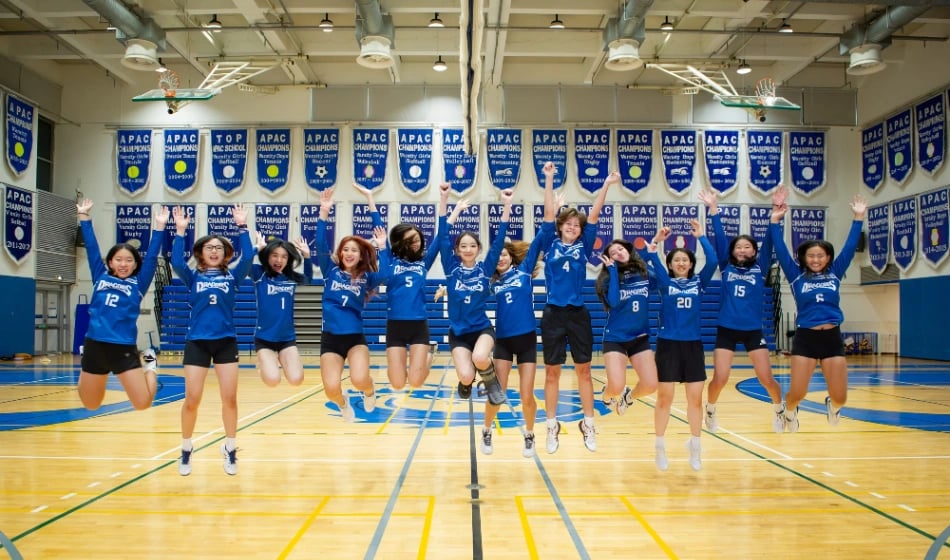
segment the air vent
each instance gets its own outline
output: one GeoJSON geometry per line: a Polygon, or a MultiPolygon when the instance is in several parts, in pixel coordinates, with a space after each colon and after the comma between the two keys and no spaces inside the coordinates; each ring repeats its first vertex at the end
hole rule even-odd
{"type": "Polygon", "coordinates": [[[875,44],[866,44],[854,48],[850,51],[849,65],[846,71],[848,75],[869,75],[881,71],[887,66],[881,59],[880,52],[882,46],[875,44]]]}
{"type": "Polygon", "coordinates": [[[149,41],[142,39],[129,39],[126,43],[126,51],[121,61],[124,66],[136,70],[153,70],[158,67],[157,45],[149,41]]]}
{"type": "Polygon", "coordinates": [[[872,266],[862,266],[860,269],[860,285],[866,285],[896,283],[900,282],[901,277],[900,270],[895,264],[888,264],[880,275],[872,266]]]}
{"type": "Polygon", "coordinates": [[[639,43],[632,39],[619,39],[610,43],[608,47],[608,56],[604,66],[608,69],[614,71],[627,71],[636,69],[643,66],[643,62],[639,55],[639,43]]]}
{"type": "Polygon", "coordinates": [[[361,41],[361,47],[360,54],[357,58],[357,63],[367,68],[376,69],[383,69],[391,67],[394,63],[391,52],[389,39],[379,36],[366,36],[361,41]]]}

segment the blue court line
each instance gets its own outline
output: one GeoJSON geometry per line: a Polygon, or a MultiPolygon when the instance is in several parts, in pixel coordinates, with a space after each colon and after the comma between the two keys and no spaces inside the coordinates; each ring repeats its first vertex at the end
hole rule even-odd
{"type": "Polygon", "coordinates": [[[468,399],[469,415],[470,441],[470,466],[471,470],[470,487],[471,495],[473,551],[473,560],[482,560],[483,554],[480,503],[480,499],[477,468],[476,440],[475,435],[475,423],[474,404],[470,394],[468,399]]]}
{"type": "Polygon", "coordinates": [[[942,546],[946,545],[947,540],[950,539],[950,526],[948,526],[933,542],[923,560],[936,560],[942,546]]]}
{"type": "Polygon", "coordinates": [[[10,556],[11,560],[23,560],[22,556],[18,550],[2,531],[0,531],[0,548],[7,551],[8,555],[10,556]]]}

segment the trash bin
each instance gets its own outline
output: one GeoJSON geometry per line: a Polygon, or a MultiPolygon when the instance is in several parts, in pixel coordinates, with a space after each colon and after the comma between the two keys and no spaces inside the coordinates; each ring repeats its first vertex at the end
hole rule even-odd
{"type": "Polygon", "coordinates": [[[74,326],[73,355],[81,355],[81,347],[84,343],[84,339],[89,326],[90,318],[89,304],[86,295],[80,294],[78,300],[74,316],[74,326]]]}

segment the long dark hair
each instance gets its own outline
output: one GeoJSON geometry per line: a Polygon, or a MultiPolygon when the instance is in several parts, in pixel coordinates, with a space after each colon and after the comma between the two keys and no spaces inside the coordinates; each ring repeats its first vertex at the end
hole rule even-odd
{"type": "Polygon", "coordinates": [[[834,246],[827,241],[819,239],[801,242],[797,250],[797,262],[799,266],[805,273],[814,274],[808,268],[806,264],[806,252],[813,247],[819,247],[823,249],[829,258],[827,265],[818,273],[824,273],[832,266],[835,256],[834,246]]]}
{"type": "Polygon", "coordinates": [[[305,276],[295,270],[298,263],[303,261],[300,254],[292,243],[278,238],[274,238],[265,245],[258,253],[259,262],[264,270],[265,275],[272,278],[282,274],[295,283],[301,284],[305,282],[305,276]],[[288,260],[283,272],[279,273],[272,268],[269,262],[270,255],[278,248],[282,248],[288,253],[288,260]]]}
{"type": "Polygon", "coordinates": [[[131,276],[135,276],[139,273],[143,260],[138,249],[129,243],[119,243],[111,248],[106,255],[105,264],[110,275],[116,276],[114,271],[111,266],[111,261],[117,252],[124,249],[130,252],[136,264],[135,268],[131,275],[131,276]]]}
{"type": "MultiPolygon", "coordinates": [[[[614,239],[604,249],[603,254],[609,255],[609,250],[612,245],[620,245],[627,250],[630,258],[627,263],[613,262],[617,269],[618,276],[621,282],[628,277],[637,275],[642,276],[648,276],[648,270],[645,262],[629,241],[622,239],[614,239]]],[[[596,292],[605,309],[609,310],[610,307],[607,302],[607,293],[609,286],[609,269],[605,264],[601,269],[596,280],[595,286],[596,292]]]]}
{"type": "Polygon", "coordinates": [[[389,235],[391,252],[395,257],[406,261],[414,262],[424,259],[426,239],[421,230],[415,225],[407,223],[400,223],[392,228],[389,235]],[[405,239],[406,234],[413,230],[419,235],[420,241],[420,247],[418,251],[413,251],[410,245],[405,239]]]}
{"type": "MultiPolygon", "coordinates": [[[[530,243],[518,240],[504,242],[504,248],[508,253],[511,263],[510,268],[518,268],[524,260],[530,247],[530,243]]],[[[531,273],[531,277],[536,277],[541,268],[540,263],[537,261],[531,273]]],[[[497,266],[491,277],[491,282],[497,282],[502,274],[498,273],[497,266]]]]}

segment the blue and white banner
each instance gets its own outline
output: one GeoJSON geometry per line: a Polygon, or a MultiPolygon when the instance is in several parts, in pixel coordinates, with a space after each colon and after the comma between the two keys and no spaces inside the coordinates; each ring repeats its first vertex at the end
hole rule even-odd
{"type": "Polygon", "coordinates": [[[340,129],[332,129],[304,129],[304,168],[307,185],[319,193],[334,186],[337,180],[340,138],[340,129]]]}
{"type": "Polygon", "coordinates": [[[353,143],[354,181],[367,189],[374,190],[382,184],[385,178],[389,146],[389,131],[385,129],[353,129],[353,143]]]}
{"type": "Polygon", "coordinates": [[[197,129],[165,129],[163,133],[164,141],[164,161],[165,183],[170,190],[180,195],[191,191],[196,184],[198,159],[200,143],[200,137],[197,129]]]}
{"type": "Polygon", "coordinates": [[[912,169],[913,160],[912,147],[912,121],[911,110],[909,108],[886,119],[886,144],[888,167],[888,174],[898,185],[902,185],[909,175],[912,169]]]}
{"type": "Polygon", "coordinates": [[[286,186],[288,179],[291,148],[291,132],[289,128],[279,129],[257,129],[256,134],[257,172],[258,182],[260,186],[273,195],[286,186]]]}
{"type": "Polygon", "coordinates": [[[749,207],[749,235],[753,237],[760,247],[769,234],[769,230],[771,215],[771,206],[760,206],[754,205],[749,207]]]}
{"type": "Polygon", "coordinates": [[[117,182],[120,190],[131,196],[141,195],[148,183],[149,177],[151,146],[151,130],[145,129],[137,129],[133,130],[117,130],[117,182]]]}
{"type": "Polygon", "coordinates": [[[916,257],[917,237],[917,201],[915,195],[903,199],[892,201],[891,206],[892,227],[891,232],[891,245],[895,263],[901,271],[906,272],[914,262],[916,257]]]}
{"type": "Polygon", "coordinates": [[[522,129],[487,129],[487,160],[491,183],[500,190],[515,188],[519,178],[522,153],[522,129]]]}
{"type": "Polygon", "coordinates": [[[783,143],[783,133],[779,131],[749,130],[747,133],[749,165],[749,185],[761,192],[767,194],[776,188],[782,181],[784,148],[783,143]]]}
{"type": "Polygon", "coordinates": [[[887,265],[890,254],[890,226],[889,213],[890,207],[887,203],[883,205],[868,207],[867,212],[867,248],[871,267],[879,274],[883,273],[887,265]]]}
{"type": "Polygon", "coordinates": [[[212,174],[214,184],[219,190],[226,194],[234,193],[243,186],[246,170],[248,129],[212,129],[210,133],[212,174]]]}
{"type": "Polygon", "coordinates": [[[732,191],[737,185],[739,149],[739,130],[705,130],[704,135],[704,155],[706,171],[710,187],[721,195],[732,191]]]}
{"type": "MultiPolygon", "coordinates": [[[[196,206],[193,204],[177,204],[174,206],[180,206],[187,217],[189,217],[189,221],[184,238],[184,257],[185,263],[189,261],[193,255],[193,248],[196,238],[196,206]]],[[[177,234],[177,228],[174,219],[169,219],[166,224],[165,233],[162,249],[162,255],[166,260],[170,261],[173,241],[177,234]]]]}
{"type": "Polygon", "coordinates": [[[671,235],[663,244],[664,253],[681,247],[695,253],[697,241],[692,234],[692,227],[690,221],[699,219],[699,206],[695,204],[663,204],[663,226],[671,228],[671,235]]]}
{"type": "Polygon", "coordinates": [[[882,122],[862,130],[862,176],[864,184],[874,192],[883,182],[885,168],[884,159],[884,123],[882,122]]]}
{"type": "Polygon", "coordinates": [[[409,193],[415,195],[424,192],[429,183],[431,167],[433,140],[433,133],[431,128],[397,129],[397,154],[400,177],[403,186],[409,193]]]}
{"type": "Polygon", "coordinates": [[[692,183],[696,159],[696,130],[663,130],[661,134],[661,150],[666,182],[669,190],[677,196],[685,194],[692,183]]]}
{"type": "MultiPolygon", "coordinates": [[[[730,240],[736,237],[740,234],[741,224],[741,205],[725,205],[719,204],[718,206],[720,217],[725,235],[730,240]]],[[[705,226],[704,231],[707,238],[716,246],[715,233],[712,223],[711,217],[707,215],[705,221],[705,226]]]]}
{"type": "Polygon", "coordinates": [[[917,151],[917,158],[918,166],[931,177],[943,166],[945,157],[946,135],[946,108],[943,91],[915,106],[917,151]]]}
{"type": "Polygon", "coordinates": [[[404,203],[400,205],[399,223],[405,223],[414,225],[422,231],[426,243],[426,247],[430,246],[435,237],[437,220],[436,215],[436,204],[428,203],[404,203]]]}
{"type": "Polygon", "coordinates": [[[22,263],[31,252],[33,248],[33,230],[35,213],[34,206],[34,192],[18,188],[4,183],[5,190],[4,199],[4,246],[7,254],[18,264],[22,263]]]}
{"type": "MultiPolygon", "coordinates": [[[[456,223],[451,226],[449,231],[449,235],[453,247],[457,237],[462,233],[467,231],[475,233],[476,237],[481,238],[480,221],[481,223],[481,205],[476,203],[471,205],[459,215],[456,223]]],[[[448,204],[447,213],[451,214],[456,205],[454,204],[448,204]]]]}
{"type": "Polygon", "coordinates": [[[255,206],[255,218],[253,226],[255,231],[263,236],[267,240],[275,239],[290,240],[290,229],[291,213],[289,204],[267,204],[257,203],[255,206]]]}
{"type": "MultiPolygon", "coordinates": [[[[301,204],[299,220],[300,225],[301,235],[307,242],[314,260],[317,255],[318,247],[316,240],[317,224],[320,214],[320,204],[301,204]]],[[[336,208],[334,204],[327,219],[326,237],[324,243],[332,255],[335,251],[336,208]]],[[[319,273],[322,278],[325,271],[320,270],[319,273]]]]}
{"type": "Polygon", "coordinates": [[[789,159],[791,175],[791,182],[794,189],[803,194],[810,195],[825,186],[826,178],[826,133],[822,131],[790,131],[789,136],[789,159]]]}
{"type": "Polygon", "coordinates": [[[147,256],[147,250],[149,246],[152,229],[151,219],[152,215],[152,204],[117,204],[116,209],[116,244],[127,243],[137,248],[144,260],[147,256]]]}
{"type": "Polygon", "coordinates": [[[944,187],[933,191],[919,194],[918,199],[921,233],[921,251],[924,258],[936,269],[948,255],[948,234],[950,234],[950,206],[948,206],[948,189],[944,187]]]}
{"type": "Polygon", "coordinates": [[[635,196],[649,185],[653,164],[653,130],[625,130],[617,130],[617,153],[622,186],[635,196]]]}
{"type": "Polygon", "coordinates": [[[16,176],[21,176],[28,168],[31,160],[34,141],[34,125],[35,107],[12,95],[7,95],[6,106],[6,129],[7,163],[16,176]]]}
{"type": "Polygon", "coordinates": [[[631,242],[639,250],[644,249],[656,234],[659,228],[659,212],[657,204],[620,204],[621,237],[631,242]]]}
{"type": "MultiPolygon", "coordinates": [[[[532,222],[534,235],[538,234],[544,218],[544,204],[534,204],[532,207],[532,222]]],[[[556,210],[555,216],[560,213],[560,211],[568,206],[566,204],[556,210]]]]}
{"type": "MultiPolygon", "coordinates": [[[[228,262],[233,263],[241,257],[240,247],[238,240],[241,230],[234,222],[232,204],[207,204],[207,220],[206,218],[207,235],[213,235],[222,236],[228,239],[232,245],[234,250],[233,258],[228,262]]],[[[252,239],[252,244],[257,240],[252,239]]]]}
{"type": "Polygon", "coordinates": [[[610,129],[574,129],[574,149],[578,180],[582,189],[592,195],[601,189],[605,180],[609,174],[608,166],[610,153],[610,129]]]}
{"type": "Polygon", "coordinates": [[[791,246],[793,254],[801,244],[806,241],[825,239],[826,215],[826,208],[804,207],[791,207],[790,212],[791,219],[790,224],[791,246]]]}
{"type": "Polygon", "coordinates": [[[442,130],[442,152],[445,180],[451,185],[451,189],[456,195],[461,195],[469,191],[474,185],[477,166],[477,156],[466,153],[465,146],[465,135],[462,128],[451,128],[442,130]]]}
{"type": "MultiPolygon", "coordinates": [[[[368,203],[354,203],[352,211],[353,235],[363,238],[368,239],[374,236],[374,231],[372,217],[368,203]]],[[[377,204],[377,208],[384,225],[388,235],[389,227],[389,221],[388,216],[389,205],[385,203],[377,204]]]]}
{"type": "Polygon", "coordinates": [[[545,177],[543,173],[543,168],[546,162],[551,161],[555,166],[557,171],[553,179],[553,188],[558,190],[563,184],[566,176],[567,154],[567,130],[535,129],[532,133],[532,159],[538,184],[543,190],[545,185],[545,177]]]}
{"type": "MultiPolygon", "coordinates": [[[[512,204],[507,232],[506,236],[508,240],[524,240],[524,230],[525,208],[524,204],[512,204]]],[[[490,203],[487,208],[488,213],[489,246],[497,236],[500,225],[500,219],[503,211],[504,205],[500,203],[490,203]]]]}
{"type": "MultiPolygon", "coordinates": [[[[599,269],[603,264],[599,257],[603,251],[614,238],[614,210],[613,205],[605,204],[600,212],[597,223],[597,235],[594,244],[593,252],[588,260],[588,266],[594,268],[599,269]]],[[[592,204],[578,204],[577,209],[589,217],[592,208],[592,204]]]]}

